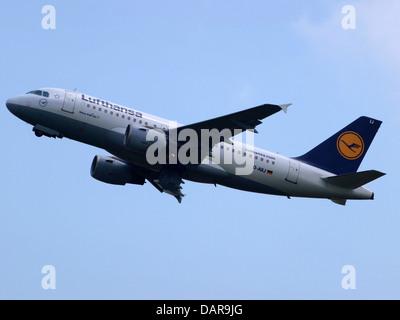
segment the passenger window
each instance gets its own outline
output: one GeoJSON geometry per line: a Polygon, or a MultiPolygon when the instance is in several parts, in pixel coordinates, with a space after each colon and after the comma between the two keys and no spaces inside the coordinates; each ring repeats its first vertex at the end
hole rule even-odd
{"type": "Polygon", "coordinates": [[[262,163],[264,160],[264,158],[259,159],[261,160],[262,163]]]}
{"type": "Polygon", "coordinates": [[[124,115],[121,116],[123,120],[125,117],[124,115]]]}
{"type": "Polygon", "coordinates": [[[130,121],[131,119],[131,117],[128,117],[127,120],[130,121]]]}
{"type": "Polygon", "coordinates": [[[103,110],[100,108],[98,108],[98,111],[101,112],[103,110]]]}
{"type": "Polygon", "coordinates": [[[90,104],[87,104],[87,107],[90,108],[90,104]]]}
{"type": "Polygon", "coordinates": [[[119,113],[116,113],[116,117],[119,117],[119,113]]]}
{"type": "Polygon", "coordinates": [[[113,111],[110,111],[110,115],[113,115],[113,111]]]}

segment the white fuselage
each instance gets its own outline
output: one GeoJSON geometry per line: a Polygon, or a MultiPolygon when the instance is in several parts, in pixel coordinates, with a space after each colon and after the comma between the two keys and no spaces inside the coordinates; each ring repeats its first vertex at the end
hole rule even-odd
{"type": "MultiPolygon", "coordinates": [[[[129,124],[136,124],[148,128],[154,128],[166,130],[171,126],[172,122],[146,113],[102,100],[77,92],[60,89],[40,89],[49,93],[49,98],[32,94],[21,95],[7,101],[7,105],[12,113],[34,126],[38,124],[58,132],[63,136],[102,148],[122,159],[136,165],[152,170],[159,170],[159,166],[150,166],[144,157],[125,149],[122,144],[123,137],[129,124]]],[[[297,197],[305,197],[335,199],[373,199],[373,193],[364,187],[353,189],[339,188],[327,183],[322,178],[335,175],[331,173],[312,166],[300,161],[264,150],[240,144],[233,144],[222,143],[215,146],[214,150],[223,150],[221,157],[226,153],[233,152],[244,154],[254,163],[250,174],[241,176],[235,180],[237,165],[208,159],[202,165],[213,167],[223,171],[227,174],[223,184],[229,187],[255,192],[276,194],[297,197]],[[257,185],[264,186],[266,190],[257,190],[257,185]],[[235,186],[235,183],[241,184],[243,181],[243,186],[235,186]],[[247,181],[251,187],[247,188],[247,181]]],[[[212,183],[212,179],[202,179],[194,166],[188,166],[190,172],[183,178],[195,181],[212,183]]]]}

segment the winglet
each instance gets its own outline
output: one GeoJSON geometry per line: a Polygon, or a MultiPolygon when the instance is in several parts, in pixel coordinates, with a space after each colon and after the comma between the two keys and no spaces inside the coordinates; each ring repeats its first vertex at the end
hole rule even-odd
{"type": "Polygon", "coordinates": [[[281,106],[281,109],[285,112],[283,113],[287,113],[287,111],[288,107],[292,105],[291,103],[289,104],[279,105],[280,108],[281,106]]]}

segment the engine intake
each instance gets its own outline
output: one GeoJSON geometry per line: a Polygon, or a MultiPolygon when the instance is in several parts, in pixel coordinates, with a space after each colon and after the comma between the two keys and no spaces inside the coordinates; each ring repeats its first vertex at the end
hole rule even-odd
{"type": "Polygon", "coordinates": [[[132,167],[128,164],[123,162],[116,158],[108,156],[95,156],[92,163],[90,171],[91,176],[97,180],[106,183],[116,185],[134,184],[141,185],[145,184],[145,178],[135,173],[132,167]]]}
{"type": "Polygon", "coordinates": [[[143,152],[147,150],[147,148],[153,143],[150,141],[146,141],[146,137],[148,133],[149,129],[143,127],[131,125],[128,125],[128,126],[125,133],[124,140],[124,146],[128,149],[134,151],[143,152]]]}
{"type": "Polygon", "coordinates": [[[156,142],[159,138],[165,140],[165,132],[160,129],[150,129],[140,126],[132,125],[130,124],[126,129],[123,143],[125,147],[129,150],[137,152],[146,152],[149,146],[156,142]],[[150,141],[145,140],[149,136],[150,141]]]}

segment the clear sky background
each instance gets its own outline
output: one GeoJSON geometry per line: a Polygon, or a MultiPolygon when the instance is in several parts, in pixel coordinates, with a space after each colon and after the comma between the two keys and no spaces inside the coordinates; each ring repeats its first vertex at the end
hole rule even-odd
{"type": "Polygon", "coordinates": [[[400,68],[400,4],[399,0],[338,1],[57,1],[8,1],[2,4],[0,19],[2,46],[0,53],[1,100],[4,106],[0,109],[1,131],[0,299],[298,299],[400,299],[400,253],[398,200],[400,68]],[[117,187],[104,184],[91,178],[89,171],[93,156],[107,152],[66,139],[58,140],[34,137],[31,126],[11,115],[5,106],[5,99],[41,87],[55,87],[73,89],[165,118],[187,124],[238,111],[265,103],[294,103],[287,114],[280,113],[264,120],[256,137],[256,146],[289,156],[300,156],[363,114],[381,120],[383,124],[359,170],[377,169],[389,174],[367,186],[376,193],[376,201],[349,201],[345,208],[326,200],[288,199],[187,182],[184,186],[185,198],[180,206],[173,197],[160,193],[150,185],[117,187]],[[357,290],[342,290],[342,268],[345,264],[356,267],[357,290]],[[48,3],[56,7],[56,30],[42,30],[42,7],[48,3]],[[56,269],[56,290],[42,290],[43,265],[53,265],[56,269]],[[357,15],[356,30],[343,30],[343,5],[354,5],[357,15]]]}

